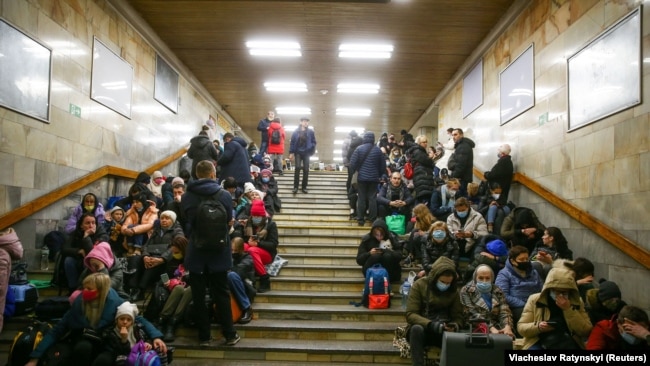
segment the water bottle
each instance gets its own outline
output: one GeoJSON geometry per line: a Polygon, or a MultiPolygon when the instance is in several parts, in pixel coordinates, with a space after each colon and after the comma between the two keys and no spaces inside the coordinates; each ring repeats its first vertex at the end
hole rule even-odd
{"type": "Polygon", "coordinates": [[[407,309],[406,308],[408,301],[408,296],[410,291],[411,285],[411,283],[407,278],[402,285],[400,290],[402,297],[401,301],[401,305],[403,309],[407,309]]]}
{"type": "Polygon", "coordinates": [[[49,250],[47,246],[43,246],[41,250],[41,252],[40,269],[45,271],[49,269],[49,250]]]}

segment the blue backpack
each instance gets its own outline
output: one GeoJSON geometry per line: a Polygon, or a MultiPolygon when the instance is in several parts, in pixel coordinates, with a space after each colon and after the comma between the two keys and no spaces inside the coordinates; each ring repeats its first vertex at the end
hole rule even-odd
{"type": "MultiPolygon", "coordinates": [[[[369,307],[369,303],[368,296],[371,294],[390,294],[390,287],[389,276],[387,270],[380,264],[376,264],[366,270],[366,275],[365,282],[362,299],[362,305],[365,307],[369,307]],[[370,286],[372,282],[372,289],[370,286]]],[[[390,308],[390,298],[388,305],[390,308]]]]}

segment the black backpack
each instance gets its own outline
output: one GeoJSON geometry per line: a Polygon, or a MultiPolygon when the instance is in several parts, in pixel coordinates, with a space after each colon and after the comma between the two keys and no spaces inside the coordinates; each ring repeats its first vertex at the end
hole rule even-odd
{"type": "Polygon", "coordinates": [[[30,359],[30,355],[46,334],[52,327],[50,324],[43,322],[35,321],[34,323],[27,326],[16,334],[11,345],[9,352],[9,359],[8,366],[24,366],[30,359]]]}
{"type": "Polygon", "coordinates": [[[52,278],[51,282],[51,286],[58,288],[58,295],[61,296],[64,290],[68,291],[68,283],[64,267],[64,261],[66,257],[65,257],[60,250],[55,257],[55,264],[52,278]]]}
{"type": "Polygon", "coordinates": [[[65,242],[65,237],[63,233],[55,230],[50,232],[46,234],[43,240],[44,245],[49,249],[49,255],[48,259],[51,261],[55,260],[56,254],[58,253],[65,242]]]}
{"type": "MultiPolygon", "coordinates": [[[[192,228],[191,241],[197,249],[219,249],[229,245],[226,242],[228,231],[228,217],[226,209],[219,199],[220,195],[225,194],[226,191],[220,188],[216,193],[211,196],[203,196],[197,208],[192,228]]],[[[229,202],[232,196],[227,192],[229,202]]]]}
{"type": "Polygon", "coordinates": [[[274,144],[280,144],[281,142],[281,134],[279,130],[278,129],[274,129],[271,134],[271,143],[274,144]]]}

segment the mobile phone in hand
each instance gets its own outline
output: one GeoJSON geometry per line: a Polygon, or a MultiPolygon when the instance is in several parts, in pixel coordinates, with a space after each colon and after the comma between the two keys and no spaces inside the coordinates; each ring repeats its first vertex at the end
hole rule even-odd
{"type": "Polygon", "coordinates": [[[552,326],[556,326],[557,324],[557,322],[555,321],[547,321],[547,323],[546,321],[547,325],[552,326]]]}
{"type": "Polygon", "coordinates": [[[160,275],[160,278],[163,284],[167,283],[169,281],[169,277],[167,273],[164,273],[160,275]]]}

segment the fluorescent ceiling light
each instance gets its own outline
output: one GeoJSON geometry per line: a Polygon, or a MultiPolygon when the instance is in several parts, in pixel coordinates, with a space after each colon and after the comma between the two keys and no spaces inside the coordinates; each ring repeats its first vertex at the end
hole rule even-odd
{"type": "Polygon", "coordinates": [[[335,149],[331,152],[336,155],[338,154],[341,154],[342,153],[342,149],[335,149]]]}
{"type": "Polygon", "coordinates": [[[371,110],[369,109],[355,108],[337,108],[336,111],[336,115],[345,116],[370,116],[371,114],[371,110]]]}
{"type": "Polygon", "coordinates": [[[309,160],[312,161],[319,161],[319,157],[317,156],[311,156],[309,160]]]}
{"type": "Polygon", "coordinates": [[[333,143],[335,145],[342,145],[344,141],[345,140],[334,140],[333,143]]]}
{"type": "Polygon", "coordinates": [[[353,130],[359,134],[360,135],[364,133],[365,129],[360,127],[335,127],[335,132],[343,132],[348,133],[353,130]]]}
{"type": "Polygon", "coordinates": [[[381,58],[385,59],[390,58],[394,49],[392,45],[386,44],[341,44],[339,47],[339,57],[346,58],[381,58]]]}
{"type": "Polygon", "coordinates": [[[343,158],[341,157],[335,157],[334,156],[333,161],[338,162],[342,162],[343,160],[343,158]]]}
{"type": "Polygon", "coordinates": [[[272,91],[295,92],[306,92],[308,91],[306,83],[294,82],[265,82],[264,85],[267,91],[272,91]]]}
{"type": "Polygon", "coordinates": [[[271,41],[250,41],[246,43],[246,47],[249,48],[249,53],[254,56],[268,56],[291,57],[301,57],[301,48],[299,43],[295,42],[271,41]]]}
{"type": "Polygon", "coordinates": [[[286,107],[276,107],[275,111],[276,109],[277,114],[282,115],[293,115],[298,114],[307,115],[311,115],[311,109],[307,107],[288,107],[284,106],[286,107]]]}
{"type": "Polygon", "coordinates": [[[349,83],[341,83],[337,85],[337,93],[348,93],[369,94],[377,94],[380,88],[380,84],[371,84],[349,83]]]}

